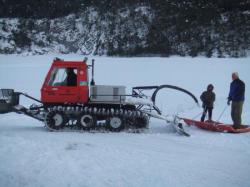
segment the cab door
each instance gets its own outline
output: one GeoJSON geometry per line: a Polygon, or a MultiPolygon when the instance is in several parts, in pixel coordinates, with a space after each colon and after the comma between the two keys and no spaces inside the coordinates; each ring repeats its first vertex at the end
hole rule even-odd
{"type": "Polygon", "coordinates": [[[47,81],[46,86],[43,87],[42,94],[42,98],[43,102],[48,103],[77,103],[79,99],[79,95],[78,76],[78,68],[76,67],[54,67],[51,72],[47,81]],[[71,72],[69,75],[69,71],[71,72]]]}

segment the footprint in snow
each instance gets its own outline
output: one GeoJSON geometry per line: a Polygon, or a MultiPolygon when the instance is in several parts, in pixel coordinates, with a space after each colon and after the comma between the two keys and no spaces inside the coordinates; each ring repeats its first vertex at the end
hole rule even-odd
{"type": "Polygon", "coordinates": [[[65,148],[67,151],[72,150],[77,150],[78,144],[76,143],[68,143],[68,144],[65,148]]]}

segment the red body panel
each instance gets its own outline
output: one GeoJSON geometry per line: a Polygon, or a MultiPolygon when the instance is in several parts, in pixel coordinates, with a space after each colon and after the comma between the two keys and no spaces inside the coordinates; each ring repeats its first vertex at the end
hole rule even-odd
{"type": "Polygon", "coordinates": [[[64,104],[68,103],[72,104],[81,103],[83,104],[88,102],[89,96],[88,77],[87,66],[86,62],[80,61],[82,62],[55,60],[52,65],[46,77],[41,90],[41,101],[44,103],[57,103],[64,104]],[[56,69],[65,68],[73,68],[77,70],[77,86],[50,85],[49,82],[53,73],[56,69]]]}
{"type": "Polygon", "coordinates": [[[190,119],[184,118],[182,118],[186,124],[191,125],[193,125],[199,127],[199,128],[211,131],[224,132],[233,133],[237,133],[250,132],[250,127],[243,128],[239,129],[235,129],[231,126],[233,125],[228,125],[217,122],[203,122],[190,119]]]}

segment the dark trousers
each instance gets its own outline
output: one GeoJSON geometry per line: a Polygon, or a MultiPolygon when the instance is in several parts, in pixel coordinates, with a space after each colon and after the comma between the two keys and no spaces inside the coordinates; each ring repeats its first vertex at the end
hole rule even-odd
{"type": "Polygon", "coordinates": [[[240,102],[234,101],[232,101],[231,110],[231,115],[233,122],[233,123],[236,128],[240,128],[241,124],[241,117],[243,105],[243,101],[238,101],[240,102]]]}
{"type": "Polygon", "coordinates": [[[204,122],[207,111],[208,113],[209,118],[207,119],[212,120],[212,113],[213,107],[204,107],[204,109],[201,119],[202,122],[204,122]]]}

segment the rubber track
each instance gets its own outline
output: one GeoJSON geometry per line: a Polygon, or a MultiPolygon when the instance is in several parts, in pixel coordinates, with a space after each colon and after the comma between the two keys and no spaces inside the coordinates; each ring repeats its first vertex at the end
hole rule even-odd
{"type": "MultiPolygon", "coordinates": [[[[116,117],[114,116],[121,117],[125,122],[125,129],[138,129],[143,128],[138,126],[135,121],[141,120],[147,123],[142,125],[144,127],[148,127],[149,119],[148,121],[149,116],[144,113],[138,110],[129,110],[121,109],[107,108],[87,107],[74,106],[74,107],[55,106],[47,109],[48,113],[52,111],[61,111],[65,113],[65,114],[68,119],[68,121],[63,129],[80,130],[82,130],[77,127],[76,122],[77,124],[77,118],[84,113],[92,116],[97,119],[103,119],[98,121],[100,121],[106,120],[111,117],[116,117]]],[[[103,125],[99,122],[99,123],[94,129],[95,131],[101,130],[99,131],[107,130],[104,123],[103,125]]],[[[50,129],[46,124],[46,116],[45,118],[45,124],[48,129],[53,131],[56,129],[50,129]]]]}

